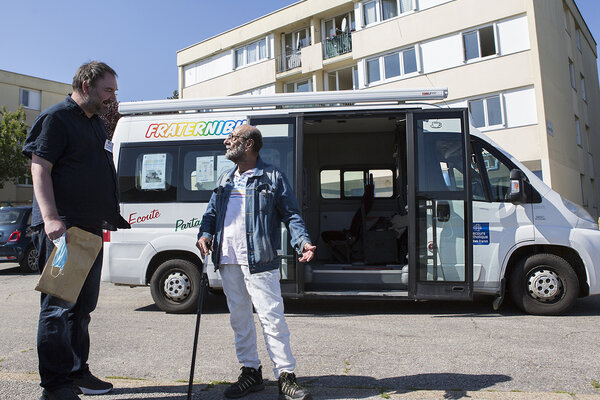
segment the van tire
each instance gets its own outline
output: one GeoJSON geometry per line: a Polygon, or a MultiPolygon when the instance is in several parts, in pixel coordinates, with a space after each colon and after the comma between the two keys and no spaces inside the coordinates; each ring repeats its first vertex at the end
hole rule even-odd
{"type": "Polygon", "coordinates": [[[30,245],[26,250],[24,255],[20,262],[20,268],[21,272],[26,273],[30,273],[37,272],[38,270],[37,256],[37,252],[34,246],[30,245]]]}
{"type": "Polygon", "coordinates": [[[560,315],[565,313],[574,305],[579,293],[579,282],[576,273],[567,261],[557,255],[541,253],[528,256],[519,261],[510,278],[510,292],[513,302],[526,313],[538,315],[560,315]]]}
{"type": "Polygon", "coordinates": [[[195,313],[197,309],[198,299],[200,291],[201,275],[199,267],[192,262],[182,259],[170,259],[160,264],[152,276],[150,283],[152,297],[156,305],[162,310],[168,313],[184,314],[185,313],[195,313]]]}

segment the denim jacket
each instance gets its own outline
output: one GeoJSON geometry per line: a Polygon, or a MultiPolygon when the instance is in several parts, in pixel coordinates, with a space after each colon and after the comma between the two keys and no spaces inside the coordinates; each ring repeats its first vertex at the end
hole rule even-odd
{"type": "MultiPolygon", "coordinates": [[[[300,256],[305,243],[311,243],[305,227],[294,192],[283,173],[273,166],[265,163],[258,157],[255,173],[247,181],[245,202],[246,212],[246,231],[248,260],[250,272],[255,273],[277,269],[280,265],[280,258],[276,251],[281,248],[281,236],[280,232],[281,222],[285,222],[291,237],[291,244],[300,256]]],[[[205,237],[211,239],[213,248],[212,259],[216,270],[220,261],[223,229],[228,202],[233,186],[233,176],[237,167],[221,175],[213,192],[200,226],[198,238],[205,237]]]]}

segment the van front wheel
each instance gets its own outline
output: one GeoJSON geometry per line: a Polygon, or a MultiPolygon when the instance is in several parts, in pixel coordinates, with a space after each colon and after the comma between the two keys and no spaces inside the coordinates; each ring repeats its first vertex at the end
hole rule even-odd
{"type": "Polygon", "coordinates": [[[162,310],[168,313],[194,313],[197,309],[198,298],[200,291],[201,275],[198,267],[193,263],[187,260],[179,259],[173,259],[162,262],[152,276],[150,284],[152,297],[156,305],[162,310]]]}
{"type": "Polygon", "coordinates": [[[535,254],[521,259],[510,277],[510,290],[512,299],[520,309],[530,314],[543,315],[560,315],[568,311],[573,305],[579,293],[579,284],[577,276],[570,264],[561,257],[551,254],[535,254]]]}

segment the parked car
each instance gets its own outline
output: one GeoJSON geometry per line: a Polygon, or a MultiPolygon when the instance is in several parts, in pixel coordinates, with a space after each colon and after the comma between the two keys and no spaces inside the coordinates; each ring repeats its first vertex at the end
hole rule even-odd
{"type": "Polygon", "coordinates": [[[21,271],[26,272],[34,272],[38,271],[37,260],[37,253],[32,242],[32,232],[30,228],[32,207],[0,207],[0,262],[19,262],[21,271]]]}

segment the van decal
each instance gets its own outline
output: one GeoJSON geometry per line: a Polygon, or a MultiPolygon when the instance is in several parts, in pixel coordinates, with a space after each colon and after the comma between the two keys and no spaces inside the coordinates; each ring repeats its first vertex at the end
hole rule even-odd
{"type": "Polygon", "coordinates": [[[473,223],[473,245],[490,245],[490,238],[489,223],[473,223]]]}
{"type": "Polygon", "coordinates": [[[150,123],[144,136],[149,139],[153,138],[157,139],[179,137],[210,136],[222,136],[227,135],[239,126],[247,122],[245,119],[240,120],[221,120],[207,121],[187,122],[165,123],[150,123]]]}
{"type": "Polygon", "coordinates": [[[131,225],[148,221],[160,217],[160,212],[156,209],[154,210],[153,210],[149,213],[145,215],[139,216],[138,213],[130,213],[128,221],[130,225],[131,225]]]}
{"type": "Polygon", "coordinates": [[[201,219],[193,218],[187,222],[184,222],[184,220],[180,219],[176,221],[175,230],[175,231],[188,229],[191,228],[197,227],[201,224],[201,219]]]}

